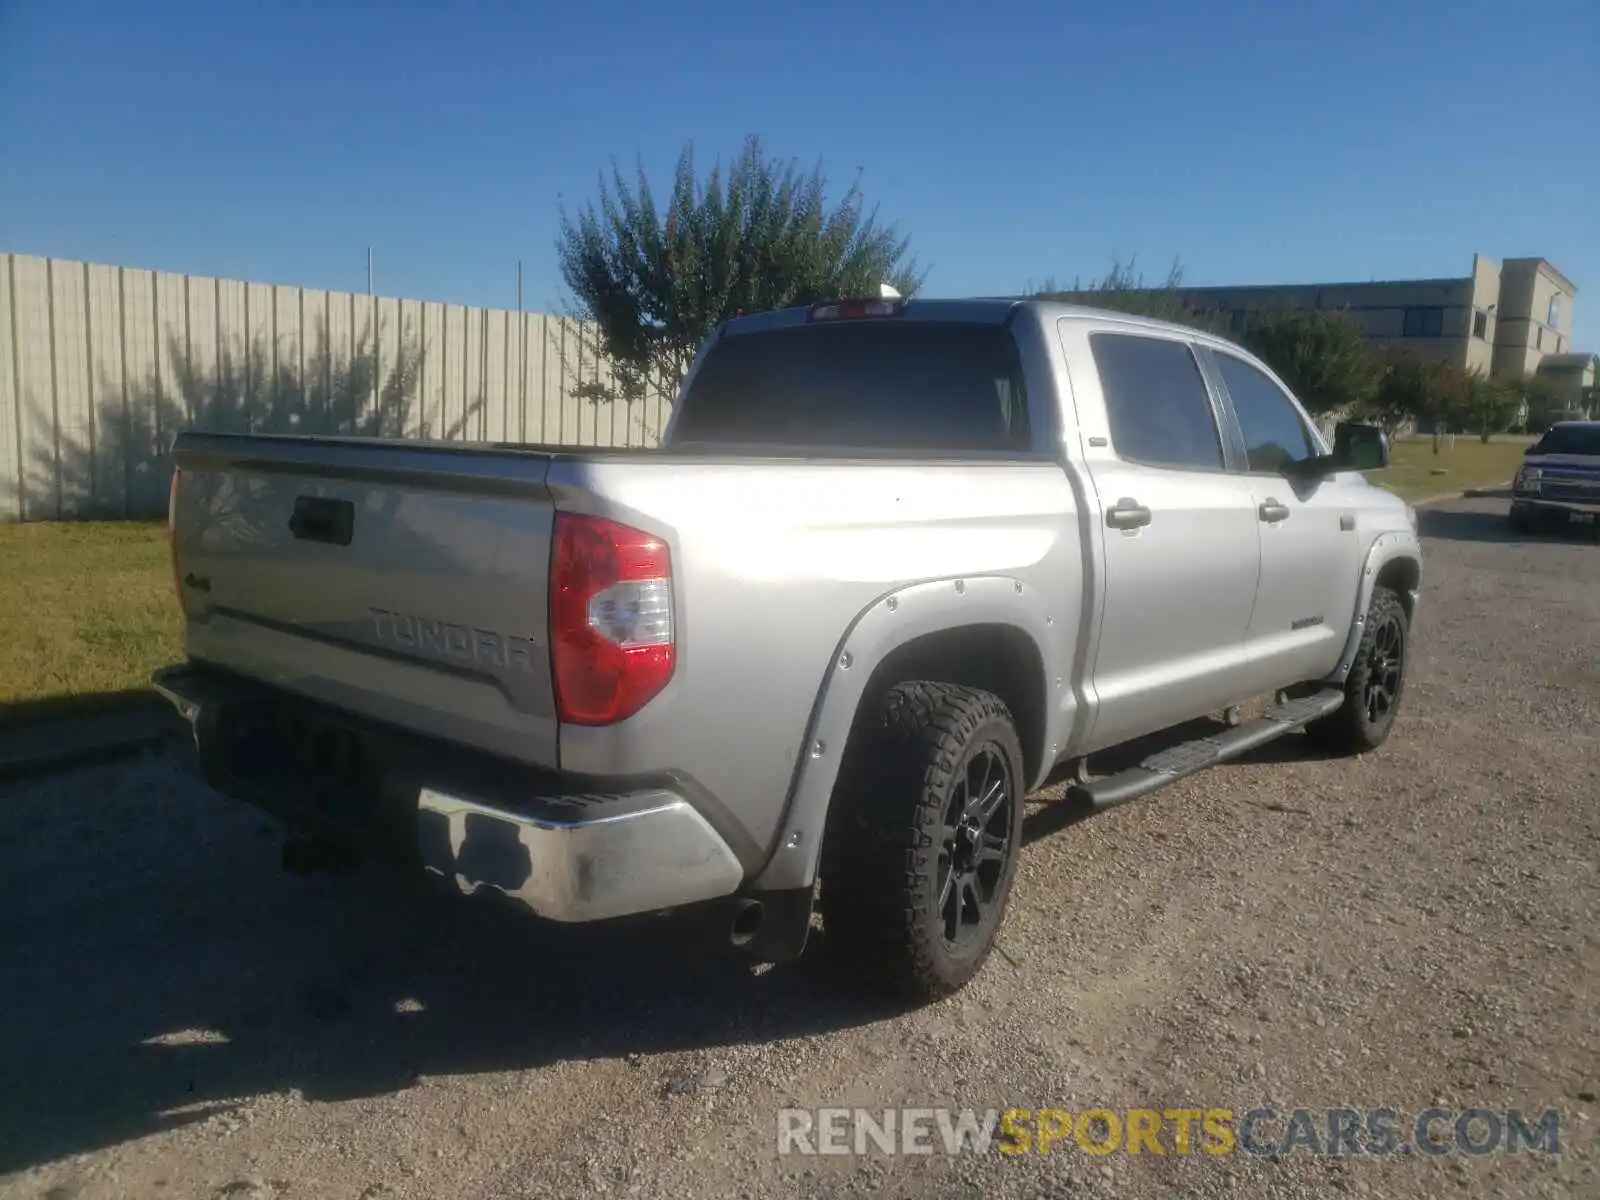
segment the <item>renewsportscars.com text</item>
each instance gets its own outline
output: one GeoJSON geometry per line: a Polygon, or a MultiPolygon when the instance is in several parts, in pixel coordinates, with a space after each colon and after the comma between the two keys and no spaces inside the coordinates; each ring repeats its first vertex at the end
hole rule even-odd
{"type": "Polygon", "coordinates": [[[777,1115],[777,1150],[780,1155],[919,1155],[1080,1153],[1098,1156],[1117,1154],[1374,1156],[1482,1156],[1497,1153],[1560,1154],[1560,1115],[1555,1109],[1533,1114],[1518,1110],[1428,1108],[1408,1117],[1391,1108],[1298,1108],[1282,1111],[1266,1107],[1244,1110],[1198,1106],[1190,1108],[1067,1109],[831,1108],[780,1110],[777,1115]]]}

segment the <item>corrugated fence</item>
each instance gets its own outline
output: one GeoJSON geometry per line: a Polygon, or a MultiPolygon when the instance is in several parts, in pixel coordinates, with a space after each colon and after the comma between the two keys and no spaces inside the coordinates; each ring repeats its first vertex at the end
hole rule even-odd
{"type": "Polygon", "coordinates": [[[0,521],[157,516],[165,510],[171,442],[179,430],[335,433],[597,446],[654,446],[670,412],[670,401],[658,394],[631,404],[591,399],[583,391],[607,379],[590,327],[555,316],[168,273],[6,253],[0,263],[0,521]]]}

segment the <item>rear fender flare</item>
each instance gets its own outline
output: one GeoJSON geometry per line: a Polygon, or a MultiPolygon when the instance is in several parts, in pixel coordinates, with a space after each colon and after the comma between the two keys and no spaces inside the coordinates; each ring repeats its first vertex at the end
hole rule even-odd
{"type": "MultiPolygon", "coordinates": [[[[1049,665],[1056,660],[1049,651],[1070,614],[1052,611],[1044,591],[1011,578],[990,576],[925,582],[884,594],[856,617],[836,649],[812,709],[796,778],[769,860],[751,887],[761,891],[809,887],[816,880],[825,821],[851,730],[867,686],[877,668],[896,650],[917,638],[966,625],[1009,625],[1020,629],[1032,639],[1049,676],[1049,665]]],[[[1060,697],[1052,686],[1046,700],[1045,745],[1059,743],[1060,697]]]]}

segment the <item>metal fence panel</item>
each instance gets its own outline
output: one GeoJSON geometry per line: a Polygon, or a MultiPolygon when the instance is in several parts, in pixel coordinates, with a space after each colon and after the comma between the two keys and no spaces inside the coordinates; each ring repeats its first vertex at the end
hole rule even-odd
{"type": "Polygon", "coordinates": [[[592,446],[654,446],[670,413],[671,396],[657,394],[631,404],[594,401],[581,387],[610,380],[590,329],[558,316],[153,271],[16,254],[0,254],[0,521],[159,516],[165,508],[171,442],[180,430],[341,433],[592,446]]]}

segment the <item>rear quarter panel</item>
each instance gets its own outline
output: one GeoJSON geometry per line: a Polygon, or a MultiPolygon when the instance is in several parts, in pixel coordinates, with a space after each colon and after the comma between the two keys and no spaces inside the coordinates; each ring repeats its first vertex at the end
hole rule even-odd
{"type": "MultiPolygon", "coordinates": [[[[665,692],[634,717],[613,727],[561,729],[562,769],[589,774],[644,774],[675,770],[691,777],[704,801],[749,837],[736,851],[747,861],[764,861],[779,836],[790,800],[802,783],[827,793],[845,742],[840,734],[817,734],[822,697],[830,714],[848,710],[878,660],[911,637],[960,624],[1011,621],[1035,638],[1047,668],[1067,661],[1081,606],[1082,567],[1073,496],[1061,466],[1054,461],[911,461],[743,460],[721,464],[664,454],[654,463],[564,459],[554,463],[547,482],[558,508],[610,517],[662,536],[672,555],[679,665],[665,692]],[[838,666],[848,640],[862,629],[848,669],[838,666]],[[845,673],[860,683],[834,683],[845,673]]],[[[1072,713],[1067,687],[1049,722],[1052,739],[1072,713]]]]}

